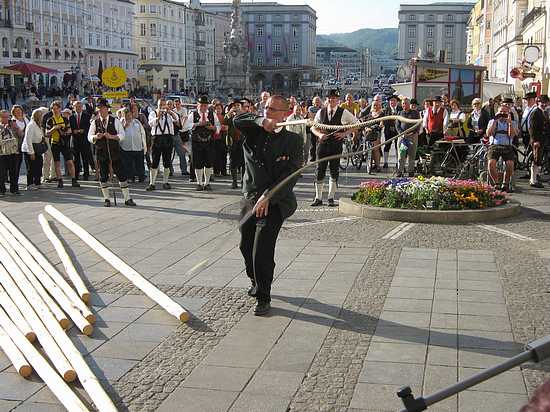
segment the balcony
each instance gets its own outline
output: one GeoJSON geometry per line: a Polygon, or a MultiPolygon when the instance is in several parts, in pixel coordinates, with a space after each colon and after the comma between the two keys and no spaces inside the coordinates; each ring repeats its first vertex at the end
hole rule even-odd
{"type": "Polygon", "coordinates": [[[206,44],[205,40],[198,40],[197,38],[196,42],[196,46],[199,47],[204,47],[206,44]]]}
{"type": "Polygon", "coordinates": [[[523,20],[522,25],[524,27],[528,25],[538,18],[540,16],[545,14],[545,8],[541,6],[537,7],[535,7],[525,16],[523,20]]]}

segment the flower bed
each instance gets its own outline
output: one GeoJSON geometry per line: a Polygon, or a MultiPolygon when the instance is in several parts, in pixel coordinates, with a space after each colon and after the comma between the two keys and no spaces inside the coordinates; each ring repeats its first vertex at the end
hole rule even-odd
{"type": "Polygon", "coordinates": [[[417,178],[402,178],[386,180],[370,180],[362,183],[358,192],[353,195],[352,200],[360,204],[385,208],[423,210],[462,210],[485,209],[503,205],[508,202],[507,194],[496,189],[489,185],[472,180],[461,180],[439,177],[425,178],[421,176],[417,178]]]}

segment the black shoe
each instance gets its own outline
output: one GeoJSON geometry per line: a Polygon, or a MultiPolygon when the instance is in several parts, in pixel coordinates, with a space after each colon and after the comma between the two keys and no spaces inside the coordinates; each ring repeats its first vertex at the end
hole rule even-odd
{"type": "Polygon", "coordinates": [[[77,188],[81,187],[77,180],[75,179],[73,179],[72,182],[71,186],[75,188],[77,188]]]}
{"type": "Polygon", "coordinates": [[[542,183],[538,182],[537,182],[533,184],[530,184],[531,187],[536,188],[544,188],[544,185],[542,183]]]}
{"type": "Polygon", "coordinates": [[[257,316],[262,316],[267,314],[270,310],[271,309],[270,302],[261,300],[259,300],[256,305],[254,309],[254,315],[257,316]]]}
{"type": "Polygon", "coordinates": [[[128,199],[130,200],[125,201],[125,205],[128,206],[137,206],[135,202],[134,203],[133,199],[128,199]]]}
{"type": "Polygon", "coordinates": [[[104,207],[111,207],[111,201],[109,199],[105,199],[104,202],[104,207]]]}
{"type": "Polygon", "coordinates": [[[192,183],[196,182],[196,178],[191,178],[190,177],[189,182],[192,183]]]}
{"type": "Polygon", "coordinates": [[[169,190],[171,189],[171,185],[168,183],[164,183],[162,187],[164,188],[162,189],[169,190]]]}
{"type": "Polygon", "coordinates": [[[383,164],[383,169],[388,169],[388,164],[386,163],[383,164]]]}
{"type": "Polygon", "coordinates": [[[182,176],[188,176],[191,174],[188,172],[182,172],[182,176]]]}
{"type": "Polygon", "coordinates": [[[199,184],[198,186],[197,184],[196,191],[204,191],[204,187],[203,186],[199,184]]]}
{"type": "Polygon", "coordinates": [[[169,175],[169,177],[173,177],[173,172],[174,171],[170,170],[169,175]]]}
{"type": "Polygon", "coordinates": [[[314,207],[322,206],[323,204],[322,200],[318,199],[315,199],[313,203],[309,206],[314,207]]]}
{"type": "Polygon", "coordinates": [[[62,188],[64,187],[63,180],[61,179],[58,180],[57,188],[61,189],[62,188]]]}
{"type": "Polygon", "coordinates": [[[328,199],[328,206],[331,207],[335,207],[336,205],[334,199],[328,199]]]}
{"type": "Polygon", "coordinates": [[[150,184],[150,186],[149,184],[146,188],[146,191],[154,191],[155,189],[155,185],[150,184]]]}
{"type": "Polygon", "coordinates": [[[204,191],[212,191],[212,189],[210,185],[211,184],[208,184],[204,186],[204,191]]]}

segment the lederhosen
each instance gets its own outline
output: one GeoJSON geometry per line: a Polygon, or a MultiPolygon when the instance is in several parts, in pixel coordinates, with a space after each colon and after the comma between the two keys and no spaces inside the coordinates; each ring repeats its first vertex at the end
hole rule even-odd
{"type": "Polygon", "coordinates": [[[168,118],[169,114],[163,114],[158,120],[152,138],[152,142],[151,169],[158,169],[162,155],[163,165],[164,169],[169,169],[172,164],[172,153],[174,145],[174,138],[173,134],[170,134],[170,127],[168,118]]]}
{"type": "MultiPolygon", "coordinates": [[[[95,142],[96,154],[100,170],[100,183],[105,184],[109,178],[109,162],[111,162],[112,171],[117,177],[120,182],[124,182],[128,179],[123,174],[120,159],[120,145],[118,141],[114,140],[110,140],[103,138],[95,142]]],[[[109,115],[105,123],[99,116],[94,120],[96,129],[96,133],[108,133],[112,135],[118,135],[118,132],[115,126],[115,119],[113,116],[109,115]]]]}
{"type": "MultiPolygon", "coordinates": [[[[206,126],[197,126],[191,131],[192,145],[192,150],[193,168],[195,169],[212,168],[214,163],[215,153],[213,139],[212,139],[214,132],[206,128],[206,126]]],[[[201,119],[201,114],[197,111],[193,113],[193,123],[199,123],[201,119]]],[[[207,119],[210,124],[214,126],[214,120],[213,113],[209,112],[207,115],[207,119]]]]}
{"type": "MultiPolygon", "coordinates": [[[[323,141],[318,141],[316,152],[317,159],[321,159],[333,155],[341,154],[343,150],[343,143],[341,140],[337,140],[334,136],[330,136],[329,138],[323,141]]],[[[317,182],[322,182],[326,175],[327,166],[329,166],[330,176],[333,180],[338,180],[340,161],[339,159],[332,159],[334,160],[320,162],[317,166],[316,176],[317,182]]],[[[321,109],[320,119],[322,124],[329,125],[342,125],[342,117],[344,112],[344,108],[338,107],[331,120],[329,120],[327,107],[321,109]]]]}

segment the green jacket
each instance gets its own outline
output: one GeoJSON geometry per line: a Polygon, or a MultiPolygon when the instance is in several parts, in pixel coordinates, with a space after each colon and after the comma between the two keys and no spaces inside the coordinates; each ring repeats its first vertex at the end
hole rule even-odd
{"type": "MultiPolygon", "coordinates": [[[[288,176],[300,168],[303,163],[303,141],[301,137],[283,128],[279,133],[267,133],[258,123],[261,117],[248,113],[244,113],[233,118],[233,125],[242,132],[245,164],[245,173],[243,183],[243,192],[248,199],[257,198],[274,187],[288,176]]],[[[271,197],[270,203],[279,207],[283,219],[288,218],[297,210],[297,203],[293,188],[298,180],[296,176],[271,197]]]]}

